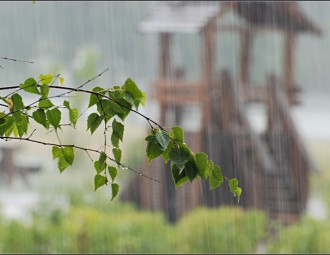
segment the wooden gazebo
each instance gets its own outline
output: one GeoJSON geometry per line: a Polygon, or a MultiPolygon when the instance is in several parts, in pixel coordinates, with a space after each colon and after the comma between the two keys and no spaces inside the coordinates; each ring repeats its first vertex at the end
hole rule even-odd
{"type": "MultiPolygon", "coordinates": [[[[295,38],[298,33],[306,32],[321,35],[320,30],[299,10],[297,2],[258,1],[254,2],[243,1],[216,2],[177,1],[173,2],[160,2],[137,26],[141,32],[159,33],[159,75],[153,86],[154,97],[160,105],[160,123],[165,126],[173,123],[168,123],[169,115],[176,117],[174,122],[179,123],[182,114],[181,107],[186,105],[198,104],[201,110],[201,128],[197,131],[187,133],[185,139],[195,152],[205,151],[212,160],[221,166],[222,173],[226,176],[238,178],[244,191],[240,203],[244,208],[254,208],[266,210],[270,218],[291,222],[297,219],[305,209],[308,193],[308,172],[317,170],[298,133],[290,114],[290,108],[300,103],[297,97],[299,89],[294,80],[294,60],[295,38]],[[253,84],[250,80],[251,51],[254,36],[261,31],[271,31],[284,33],[284,45],[283,78],[270,74],[265,84],[253,84]],[[170,73],[170,49],[171,39],[175,33],[196,33],[203,37],[202,78],[193,82],[185,82],[182,70],[170,73]],[[240,68],[237,80],[232,78],[227,70],[214,71],[216,34],[220,32],[237,32],[240,36],[240,68]],[[259,134],[251,127],[246,111],[248,104],[261,103],[267,108],[268,124],[264,133],[259,134]],[[223,25],[217,20],[230,10],[244,21],[244,25],[223,25]],[[234,80],[239,84],[234,84],[234,80]]],[[[200,205],[212,207],[228,204],[234,204],[235,200],[225,184],[211,192],[207,183],[201,182],[194,182],[175,190],[169,167],[160,161],[156,161],[149,165],[144,166],[145,173],[161,179],[162,184],[152,182],[143,178],[134,178],[123,193],[122,200],[132,201],[141,208],[164,211],[168,219],[173,222],[189,210],[200,205]]]]}

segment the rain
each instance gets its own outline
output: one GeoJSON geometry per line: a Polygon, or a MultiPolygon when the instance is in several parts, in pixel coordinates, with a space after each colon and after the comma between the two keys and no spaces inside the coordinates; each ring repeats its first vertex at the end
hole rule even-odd
{"type": "MultiPolygon", "coordinates": [[[[120,185],[119,195],[111,202],[111,192],[107,186],[94,191],[93,177],[95,173],[90,156],[83,151],[76,151],[74,164],[60,174],[51,147],[27,141],[0,140],[0,253],[264,253],[330,253],[330,247],[330,173],[330,85],[330,52],[329,3],[313,1],[100,1],[0,1],[1,24],[0,87],[17,86],[30,77],[38,78],[40,74],[53,74],[64,78],[64,86],[76,88],[89,81],[84,88],[122,86],[129,77],[147,94],[146,105],[137,111],[166,127],[181,126],[185,133],[184,140],[194,152],[205,152],[211,160],[220,165],[222,174],[229,178],[237,178],[243,190],[239,202],[225,182],[219,187],[211,191],[207,180],[194,180],[175,189],[170,166],[159,158],[149,164],[146,157],[146,137],[150,132],[148,121],[136,114],[130,115],[125,121],[122,164],[118,169],[117,181],[120,185]]],[[[63,97],[81,112],[82,123],[74,129],[62,127],[60,140],[65,144],[74,144],[100,150],[103,132],[95,132],[92,138],[86,128],[88,97],[68,93],[63,97]]],[[[50,143],[58,141],[54,131],[34,130],[30,137],[50,143]]],[[[26,101],[32,102],[33,98],[27,95],[26,101]]]]}

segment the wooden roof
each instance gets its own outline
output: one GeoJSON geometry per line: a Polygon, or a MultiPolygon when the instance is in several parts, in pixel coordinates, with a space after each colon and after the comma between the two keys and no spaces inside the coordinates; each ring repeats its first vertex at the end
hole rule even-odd
{"type": "Polygon", "coordinates": [[[218,11],[220,7],[220,3],[212,1],[178,1],[168,2],[164,1],[155,6],[151,11],[138,25],[138,30],[141,32],[174,33],[176,32],[185,33],[196,33],[200,31],[208,23],[211,18],[216,16],[218,11]]]}
{"type": "Polygon", "coordinates": [[[320,35],[321,33],[320,29],[299,10],[298,3],[293,1],[232,1],[225,4],[228,5],[232,5],[236,12],[250,24],[257,26],[263,26],[274,27],[282,29],[289,29],[295,32],[310,32],[315,34],[320,35]]]}
{"type": "Polygon", "coordinates": [[[282,29],[289,29],[295,32],[308,32],[320,35],[321,33],[320,29],[307,18],[300,10],[297,2],[285,1],[221,1],[163,1],[156,5],[150,12],[138,25],[138,31],[143,32],[170,33],[180,32],[181,33],[198,33],[213,19],[225,13],[230,10],[233,10],[249,24],[253,26],[282,29]]]}

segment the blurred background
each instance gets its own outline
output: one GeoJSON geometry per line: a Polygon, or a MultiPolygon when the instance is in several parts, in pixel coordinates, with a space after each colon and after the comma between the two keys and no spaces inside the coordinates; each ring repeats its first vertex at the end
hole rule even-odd
{"type": "MultiPolygon", "coordinates": [[[[330,3],[313,1],[292,2],[294,7],[286,9],[279,6],[278,16],[266,8],[255,13],[228,2],[205,2],[173,1],[169,3],[161,1],[80,1],[68,2],[46,1],[8,2],[0,2],[1,57],[33,61],[33,64],[0,59],[0,86],[18,85],[30,77],[38,78],[39,74],[60,74],[65,80],[64,86],[77,87],[109,67],[109,71],[89,84],[86,88],[120,86],[130,77],[147,95],[147,105],[139,111],[166,125],[180,125],[190,133],[186,138],[187,143],[212,155],[215,161],[219,160],[222,170],[231,177],[238,176],[243,189],[241,206],[218,196],[211,203],[203,201],[202,184],[188,185],[175,195],[167,194],[173,187],[161,191],[157,185],[123,169],[117,174],[123,196],[110,203],[111,193],[106,187],[94,192],[93,181],[94,171],[92,163],[86,154],[77,151],[75,164],[60,175],[56,161],[52,160],[51,148],[29,143],[0,141],[1,153],[0,186],[0,252],[9,253],[178,253],[330,253],[329,217],[330,201],[330,91],[329,87],[330,45],[330,3]],[[184,68],[184,79],[188,85],[201,80],[201,84],[216,83],[207,76],[208,70],[226,70],[238,94],[249,95],[240,84],[254,84],[259,88],[268,82],[267,78],[270,73],[301,89],[299,93],[289,92],[287,111],[299,137],[298,169],[303,170],[305,164],[315,165],[315,171],[307,170],[307,181],[299,175],[299,181],[294,182],[299,192],[290,201],[298,202],[297,211],[283,220],[280,214],[287,205],[288,195],[276,196],[276,217],[272,216],[273,210],[267,192],[271,193],[271,181],[263,181],[251,167],[252,183],[267,183],[261,188],[249,188],[239,167],[241,161],[234,155],[231,163],[225,164],[235,167],[234,171],[221,164],[231,156],[225,153],[220,160],[211,145],[200,145],[193,134],[203,135],[203,111],[194,104],[184,105],[180,119],[171,92],[165,95],[169,98],[161,101],[156,89],[160,80],[169,84],[180,79],[177,69],[184,68]],[[294,33],[294,51],[292,59],[283,54],[287,34],[280,32],[292,23],[285,15],[292,15],[294,21],[302,22],[302,26],[290,27],[294,33]],[[264,29],[246,30],[253,42],[248,60],[242,56],[242,46],[247,45],[239,35],[240,27],[251,27],[261,20],[267,23],[264,29]],[[212,38],[214,49],[211,58],[204,48],[205,38],[212,38]],[[209,37],[205,29],[214,16],[218,18],[212,24],[219,28],[209,37]],[[300,147],[305,148],[312,163],[301,160],[300,147]],[[161,116],[163,105],[174,108],[172,112],[165,109],[161,116]],[[172,207],[178,207],[180,211],[171,216],[172,207]],[[171,34],[170,44],[161,35],[171,34]],[[167,58],[165,74],[160,68],[167,58]],[[169,58],[161,49],[168,47],[169,58]],[[190,5],[194,7],[192,14],[187,12],[190,5]],[[142,193],[141,184],[148,188],[142,193]],[[196,202],[195,195],[202,197],[196,202]],[[266,194],[260,197],[257,192],[266,194]]],[[[126,120],[123,148],[123,163],[154,176],[165,168],[147,166],[145,160],[145,138],[149,124],[137,116],[131,116],[126,120]]],[[[258,93],[252,94],[247,104],[243,103],[243,116],[248,119],[250,128],[258,137],[267,131],[267,109],[256,100],[258,93]]],[[[97,148],[101,146],[102,133],[91,139],[86,132],[86,125],[82,122],[76,130],[64,129],[61,141],[97,148]]],[[[70,99],[82,113],[88,104],[88,97],[78,96],[70,99]]],[[[34,134],[35,138],[53,140],[53,134],[41,131],[34,134]]],[[[287,181],[296,177],[291,173],[282,177],[287,181]]],[[[241,147],[236,134],[234,150],[241,147]]],[[[256,155],[260,152],[252,146],[250,153],[256,155]]],[[[281,157],[287,153],[281,142],[281,157]]],[[[252,166],[258,157],[251,156],[252,166]]],[[[195,94],[192,100],[203,100],[195,94]]],[[[218,146],[227,149],[220,140],[218,146]]],[[[279,159],[282,168],[284,160],[279,159]]]]}

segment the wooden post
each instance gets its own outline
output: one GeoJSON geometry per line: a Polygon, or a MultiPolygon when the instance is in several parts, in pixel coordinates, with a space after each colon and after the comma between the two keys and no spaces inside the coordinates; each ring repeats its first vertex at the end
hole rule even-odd
{"type": "MultiPolygon", "coordinates": [[[[215,34],[216,29],[215,25],[216,25],[214,21],[212,21],[205,27],[203,31],[204,35],[204,53],[203,80],[204,80],[207,87],[205,89],[211,92],[212,85],[214,57],[215,53],[214,54],[215,34]]],[[[210,105],[206,103],[207,104],[203,104],[202,124],[205,130],[208,130],[210,126],[210,105]]]]}
{"type": "Polygon", "coordinates": [[[284,61],[283,65],[284,69],[284,86],[285,86],[284,90],[287,96],[290,105],[294,104],[295,103],[294,84],[294,71],[293,67],[294,63],[294,47],[295,43],[294,38],[295,40],[294,35],[292,31],[286,31],[285,34],[285,40],[284,61]]]}
{"type": "Polygon", "coordinates": [[[247,88],[248,87],[246,87],[250,80],[250,65],[251,59],[250,50],[252,46],[252,33],[250,29],[248,29],[241,32],[241,38],[240,59],[240,80],[242,92],[244,93],[247,88]]]}
{"type": "MultiPolygon", "coordinates": [[[[169,76],[170,54],[170,40],[171,38],[169,33],[161,33],[160,36],[160,43],[159,41],[160,48],[159,77],[162,80],[167,80],[168,76],[169,76]]],[[[165,102],[165,104],[160,104],[160,122],[161,124],[165,124],[165,115],[168,107],[165,102]]]]}
{"type": "MultiPolygon", "coordinates": [[[[163,169],[164,173],[163,186],[159,187],[161,199],[164,204],[165,202],[164,208],[165,214],[168,220],[172,223],[176,221],[177,217],[176,207],[177,199],[175,191],[175,187],[173,183],[171,171],[167,165],[163,169]]],[[[159,76],[161,80],[166,82],[170,74],[170,45],[171,35],[168,33],[160,33],[160,51],[159,76]]],[[[167,102],[161,103],[160,108],[160,122],[162,125],[166,125],[166,113],[169,106],[167,102]]]]}

